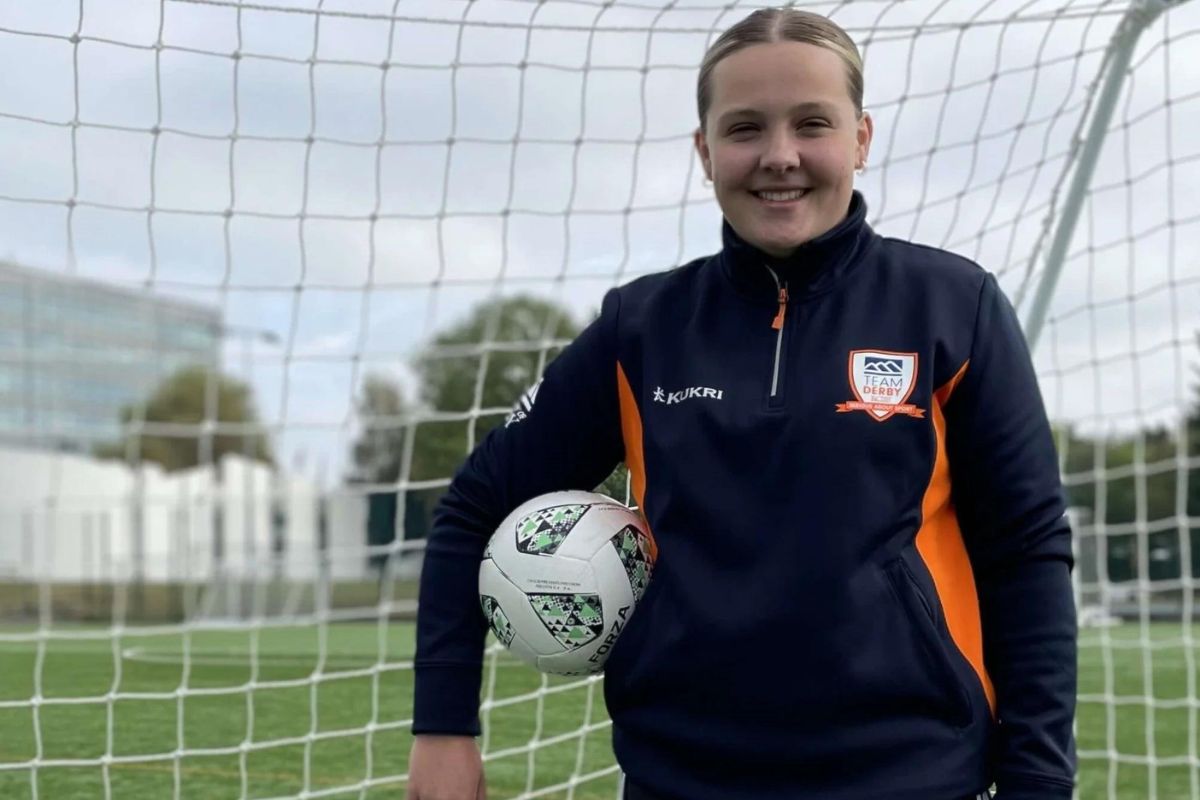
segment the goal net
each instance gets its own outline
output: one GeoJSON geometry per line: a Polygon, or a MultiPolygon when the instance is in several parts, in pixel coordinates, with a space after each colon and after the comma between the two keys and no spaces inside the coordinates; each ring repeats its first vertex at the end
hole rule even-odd
{"type": "MultiPolygon", "coordinates": [[[[459,463],[596,311],[605,289],[719,249],[719,212],[691,149],[697,64],[716,34],[760,4],[736,0],[49,0],[0,6],[0,616],[0,797],[398,798],[405,791],[411,722],[416,583],[432,507],[459,463]]],[[[1200,797],[1195,580],[1200,571],[1200,477],[1191,476],[1200,448],[1197,227],[1200,222],[1200,4],[1179,0],[862,0],[795,4],[833,16],[861,45],[876,136],[868,171],[857,180],[877,231],[959,252],[996,273],[1025,323],[1057,441],[1074,524],[1080,613],[1079,797],[1200,797]]],[[[491,646],[484,671],[481,743],[492,797],[613,798],[619,791],[600,679],[545,678],[491,646]]],[[[620,471],[604,489],[626,499],[620,471]]]]}

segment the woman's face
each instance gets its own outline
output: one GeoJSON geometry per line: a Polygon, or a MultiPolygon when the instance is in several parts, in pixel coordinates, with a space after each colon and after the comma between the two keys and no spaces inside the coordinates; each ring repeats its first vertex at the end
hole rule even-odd
{"type": "Polygon", "coordinates": [[[725,217],[743,240],[776,257],[788,256],[801,244],[830,230],[845,217],[852,193],[854,170],[866,162],[873,128],[869,114],[859,117],[848,90],[846,66],[834,51],[811,44],[786,41],[750,45],[720,60],[711,73],[711,102],[703,129],[695,133],[695,145],[725,217]]]}

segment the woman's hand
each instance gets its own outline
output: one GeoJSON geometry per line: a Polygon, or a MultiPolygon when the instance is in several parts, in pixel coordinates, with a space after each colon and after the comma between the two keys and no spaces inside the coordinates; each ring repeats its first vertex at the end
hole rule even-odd
{"type": "Polygon", "coordinates": [[[416,736],[410,753],[409,766],[409,777],[406,800],[486,800],[487,795],[481,755],[474,738],[470,736],[423,734],[416,736]]]}

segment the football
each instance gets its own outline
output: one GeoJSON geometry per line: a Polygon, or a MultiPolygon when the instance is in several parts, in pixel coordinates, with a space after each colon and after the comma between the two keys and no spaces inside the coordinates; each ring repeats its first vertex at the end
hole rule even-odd
{"type": "Polygon", "coordinates": [[[479,574],[480,604],[495,636],[518,658],[544,672],[573,675],[601,672],[608,655],[651,580],[656,551],[642,516],[612,498],[591,492],[565,491],[539,495],[516,508],[497,528],[486,547],[479,574]]]}

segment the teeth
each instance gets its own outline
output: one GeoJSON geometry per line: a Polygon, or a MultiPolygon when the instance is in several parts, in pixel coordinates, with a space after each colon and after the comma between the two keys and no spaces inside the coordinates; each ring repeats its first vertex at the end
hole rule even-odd
{"type": "Polygon", "coordinates": [[[795,190],[787,192],[755,192],[756,196],[771,201],[787,201],[800,199],[806,192],[806,190],[795,190]]]}

